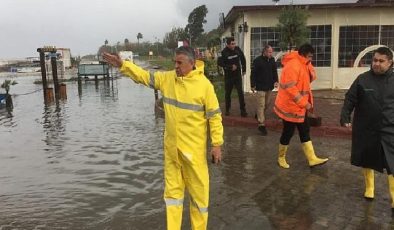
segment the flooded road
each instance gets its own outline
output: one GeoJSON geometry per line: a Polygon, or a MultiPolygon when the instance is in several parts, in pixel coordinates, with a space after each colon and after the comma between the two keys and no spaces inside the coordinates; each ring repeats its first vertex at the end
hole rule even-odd
{"type": "Polygon", "coordinates": [[[135,84],[131,80],[124,78],[107,83],[101,82],[96,86],[94,82],[82,82],[82,89],[78,91],[77,83],[67,83],[68,100],[48,106],[44,106],[41,85],[34,85],[32,78],[24,77],[15,79],[19,84],[11,87],[11,94],[17,94],[13,97],[14,109],[10,115],[2,109],[0,116],[0,226],[21,229],[101,229],[112,226],[132,226],[140,217],[163,213],[162,190],[162,150],[163,120],[154,116],[154,98],[153,91],[135,84]]]}
{"type": "MultiPolygon", "coordinates": [[[[162,153],[163,119],[155,116],[153,91],[124,78],[105,83],[83,82],[80,90],[76,83],[67,83],[68,100],[44,107],[41,86],[32,84],[33,78],[16,78],[19,84],[11,87],[15,107],[11,114],[0,110],[0,229],[137,229],[148,230],[165,229],[165,209],[162,197],[163,187],[163,157],[162,153]]],[[[297,136],[293,137],[288,153],[289,170],[280,169],[276,162],[279,133],[270,131],[267,137],[260,136],[256,129],[225,127],[224,161],[219,167],[210,165],[211,192],[208,229],[219,230],[304,229],[394,229],[391,213],[386,175],[376,173],[375,200],[371,202],[363,199],[363,178],[360,169],[350,165],[350,140],[312,137],[317,155],[330,157],[328,164],[312,169],[308,167],[297,136]]],[[[185,229],[190,229],[188,203],[186,198],[183,224],[185,229]]]]}

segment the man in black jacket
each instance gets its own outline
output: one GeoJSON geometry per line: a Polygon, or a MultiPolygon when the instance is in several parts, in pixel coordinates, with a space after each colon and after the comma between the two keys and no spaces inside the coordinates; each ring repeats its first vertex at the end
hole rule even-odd
{"type": "Polygon", "coordinates": [[[391,206],[394,211],[394,179],[393,175],[394,171],[394,84],[393,61],[393,53],[388,47],[380,47],[374,51],[371,69],[357,77],[346,94],[340,120],[342,126],[352,127],[352,137],[351,164],[363,168],[363,172],[365,181],[365,190],[364,197],[370,199],[374,199],[374,171],[383,172],[385,168],[388,175],[389,189],[392,200],[391,206]],[[354,109],[353,124],[351,122],[351,114],[354,109]]]}
{"type": "Polygon", "coordinates": [[[265,112],[267,108],[272,90],[278,86],[278,81],[277,66],[274,58],[272,57],[273,51],[272,46],[266,45],[263,50],[262,55],[256,58],[253,63],[251,74],[251,88],[253,92],[257,92],[257,109],[258,129],[263,136],[268,135],[265,127],[265,112]]]}
{"type": "Polygon", "coordinates": [[[246,60],[242,50],[238,47],[237,47],[233,37],[229,37],[226,41],[226,47],[222,50],[221,55],[221,60],[223,67],[225,75],[225,99],[226,109],[225,114],[226,116],[230,115],[231,99],[231,93],[234,86],[235,86],[238,94],[241,113],[241,117],[246,117],[247,113],[245,107],[244,95],[242,87],[242,77],[246,71],[246,60]]]}

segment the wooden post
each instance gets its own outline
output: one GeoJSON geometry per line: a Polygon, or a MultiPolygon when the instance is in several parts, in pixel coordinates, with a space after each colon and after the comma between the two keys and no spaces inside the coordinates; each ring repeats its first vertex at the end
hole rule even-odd
{"type": "Polygon", "coordinates": [[[98,77],[99,76],[95,75],[95,87],[97,91],[99,88],[98,81],[98,77]]]}
{"type": "Polygon", "coordinates": [[[51,56],[51,60],[52,72],[54,85],[55,91],[55,98],[58,99],[59,99],[59,85],[57,71],[56,55],[56,51],[50,53],[53,55],[51,56]]]}
{"type": "Polygon", "coordinates": [[[62,83],[60,85],[59,91],[60,95],[60,99],[67,99],[66,86],[66,84],[62,83]]]}
{"type": "Polygon", "coordinates": [[[45,101],[46,103],[50,103],[54,101],[53,88],[48,88],[44,91],[46,92],[45,97],[45,101]]]}
{"type": "Polygon", "coordinates": [[[38,48],[37,51],[40,55],[40,61],[41,71],[42,79],[43,91],[44,101],[46,97],[46,95],[47,83],[46,75],[45,58],[45,53],[40,49],[42,48],[38,48]]]}
{"type": "Polygon", "coordinates": [[[78,95],[81,100],[82,94],[82,84],[80,74],[78,77],[78,84],[77,82],[78,86],[78,95]]]}

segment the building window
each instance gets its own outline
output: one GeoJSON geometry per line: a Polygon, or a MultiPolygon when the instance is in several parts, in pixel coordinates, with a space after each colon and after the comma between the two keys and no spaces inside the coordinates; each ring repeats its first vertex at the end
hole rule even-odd
{"type": "MultiPolygon", "coordinates": [[[[354,62],[360,52],[369,46],[379,44],[379,26],[375,25],[369,25],[367,26],[344,26],[340,27],[339,53],[338,66],[341,67],[353,67],[354,62]]],[[[371,61],[371,55],[367,55],[360,63],[361,66],[370,65],[371,61]]]]}
{"type": "MultiPolygon", "coordinates": [[[[318,67],[327,66],[331,66],[331,59],[332,25],[318,25],[316,26],[309,26],[311,33],[309,38],[311,45],[313,45],[315,49],[315,53],[313,58],[313,62],[314,66],[318,67]]],[[[281,51],[279,44],[280,38],[280,34],[276,27],[253,27],[251,30],[251,58],[252,62],[257,57],[261,55],[263,47],[268,44],[273,47],[274,55],[281,51]]],[[[278,66],[280,66],[280,60],[278,60],[278,66]]]]}
{"type": "Polygon", "coordinates": [[[316,26],[309,26],[311,32],[310,35],[310,42],[313,47],[314,47],[315,51],[312,63],[316,67],[327,67],[331,66],[331,46],[332,29],[331,25],[318,25],[316,26]]]}
{"type": "Polygon", "coordinates": [[[394,25],[382,25],[381,28],[381,40],[380,44],[388,47],[393,50],[394,48],[394,25]]]}
{"type": "Polygon", "coordinates": [[[280,52],[279,41],[279,31],[274,27],[253,27],[255,28],[251,28],[251,58],[252,62],[256,57],[260,56],[265,45],[269,45],[273,48],[274,52],[275,53],[276,53],[280,52]]]}

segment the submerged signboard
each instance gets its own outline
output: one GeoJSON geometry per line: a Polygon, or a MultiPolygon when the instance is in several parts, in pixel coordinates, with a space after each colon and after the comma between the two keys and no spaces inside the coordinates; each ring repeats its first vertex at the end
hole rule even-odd
{"type": "Polygon", "coordinates": [[[81,76],[87,76],[104,75],[108,75],[108,71],[109,67],[108,64],[82,64],[78,66],[78,75],[81,76]]]}

